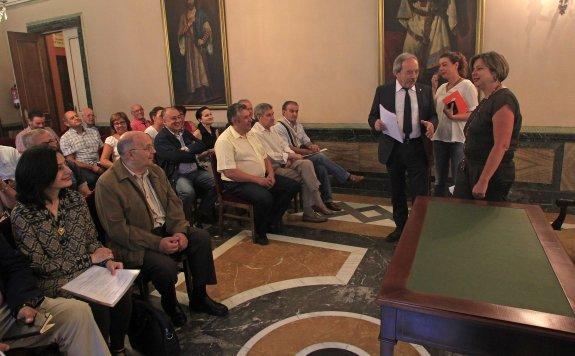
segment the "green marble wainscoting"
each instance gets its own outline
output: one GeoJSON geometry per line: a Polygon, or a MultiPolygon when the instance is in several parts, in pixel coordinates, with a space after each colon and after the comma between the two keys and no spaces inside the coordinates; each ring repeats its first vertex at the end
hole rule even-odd
{"type": "MultiPolygon", "coordinates": [[[[552,209],[555,200],[560,197],[575,198],[575,128],[535,127],[525,127],[521,134],[519,147],[516,153],[516,181],[510,194],[510,199],[517,202],[541,204],[545,208],[552,209]]],[[[389,196],[390,188],[385,166],[379,163],[377,159],[377,144],[375,140],[367,126],[312,124],[305,124],[306,131],[312,140],[321,146],[328,148],[327,155],[350,171],[367,176],[363,183],[351,186],[334,182],[335,190],[339,192],[389,196]]]]}

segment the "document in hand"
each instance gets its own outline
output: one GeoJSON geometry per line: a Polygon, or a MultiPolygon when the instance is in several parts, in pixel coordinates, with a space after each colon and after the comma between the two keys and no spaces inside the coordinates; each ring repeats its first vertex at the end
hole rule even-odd
{"type": "Polygon", "coordinates": [[[403,136],[398,124],[396,114],[392,113],[388,111],[380,104],[380,118],[387,128],[381,132],[400,142],[403,143],[403,136]]]}
{"type": "Polygon", "coordinates": [[[94,265],[61,288],[75,295],[82,299],[88,300],[100,304],[112,307],[120,300],[133,283],[135,279],[140,272],[140,270],[121,269],[117,270],[115,276],[106,268],[94,265]]]}
{"type": "Polygon", "coordinates": [[[27,337],[43,334],[54,326],[56,324],[49,324],[52,318],[51,314],[47,312],[43,312],[39,311],[35,317],[33,323],[30,324],[26,324],[23,322],[12,318],[12,321],[6,332],[0,336],[0,341],[5,341],[16,340],[27,337]]]}
{"type": "Polygon", "coordinates": [[[312,153],[305,155],[301,156],[304,158],[307,158],[317,154],[323,152],[327,151],[327,148],[324,148],[320,150],[320,151],[312,153]]]}
{"type": "Polygon", "coordinates": [[[452,102],[456,105],[453,109],[453,113],[455,114],[460,113],[466,113],[470,110],[469,109],[464,99],[460,93],[459,91],[454,91],[454,92],[447,96],[443,99],[443,103],[447,106],[452,102]]]}

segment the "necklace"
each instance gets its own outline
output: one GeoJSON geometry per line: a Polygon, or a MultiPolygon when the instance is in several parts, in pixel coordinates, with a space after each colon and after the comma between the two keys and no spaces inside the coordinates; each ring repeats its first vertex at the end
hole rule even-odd
{"type": "Polygon", "coordinates": [[[500,83],[498,83],[498,84],[491,93],[484,98],[484,100],[488,99],[491,96],[496,92],[502,88],[502,84],[500,83]]]}
{"type": "MultiPolygon", "coordinates": [[[[57,237],[61,237],[63,236],[65,232],[65,228],[61,226],[61,215],[57,209],[55,213],[56,214],[52,214],[51,207],[54,207],[55,203],[51,202],[49,207],[47,206],[48,210],[48,214],[51,220],[51,224],[53,229],[55,229],[57,237]]],[[[59,199],[58,202],[59,204],[59,199]]]]}
{"type": "Polygon", "coordinates": [[[446,91],[448,91],[452,89],[464,79],[461,76],[454,84],[450,86],[450,83],[447,83],[446,91]]]}

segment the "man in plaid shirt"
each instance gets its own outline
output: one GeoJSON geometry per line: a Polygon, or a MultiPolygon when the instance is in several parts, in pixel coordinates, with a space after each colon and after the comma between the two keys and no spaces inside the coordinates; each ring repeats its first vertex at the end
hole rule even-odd
{"type": "Polygon", "coordinates": [[[76,112],[72,111],[67,111],[64,116],[65,122],[69,128],[67,132],[63,134],[60,140],[60,144],[61,150],[67,160],[73,161],[80,169],[80,171],[92,191],[100,174],[104,172],[104,169],[98,165],[99,157],[99,150],[103,145],[99,132],[92,129],[85,129],[80,118],[76,112]]]}

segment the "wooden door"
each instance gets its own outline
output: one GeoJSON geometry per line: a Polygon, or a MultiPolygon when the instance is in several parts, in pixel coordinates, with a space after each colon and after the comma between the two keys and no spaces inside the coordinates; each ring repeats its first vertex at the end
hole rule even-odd
{"type": "Polygon", "coordinates": [[[24,33],[12,32],[8,31],[8,36],[12,60],[16,82],[19,92],[23,116],[24,126],[27,127],[26,116],[29,110],[35,109],[43,111],[46,116],[46,124],[54,129],[58,133],[62,132],[58,121],[54,95],[52,84],[44,36],[40,34],[24,33]]]}

